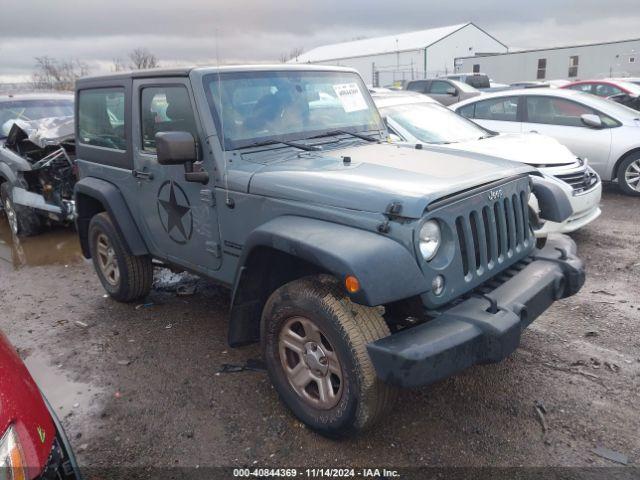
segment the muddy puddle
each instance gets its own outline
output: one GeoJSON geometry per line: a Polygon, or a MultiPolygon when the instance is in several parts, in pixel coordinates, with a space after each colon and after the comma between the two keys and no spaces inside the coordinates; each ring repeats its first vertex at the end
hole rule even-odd
{"type": "Polygon", "coordinates": [[[102,391],[89,384],[72,381],[66,374],[62,365],[40,351],[28,355],[24,361],[30,373],[60,419],[73,415],[86,414],[98,408],[97,399],[102,391]]]}
{"type": "Polygon", "coordinates": [[[36,236],[24,238],[16,238],[11,232],[4,216],[0,214],[0,269],[17,269],[28,266],[39,266],[57,264],[71,264],[83,261],[77,236],[73,229],[59,227],[46,230],[36,236]]]}

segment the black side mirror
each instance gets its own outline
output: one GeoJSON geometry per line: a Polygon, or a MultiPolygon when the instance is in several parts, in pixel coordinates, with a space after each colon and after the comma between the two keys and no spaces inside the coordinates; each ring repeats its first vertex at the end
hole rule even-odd
{"type": "Polygon", "coordinates": [[[195,140],[191,133],[179,131],[173,131],[171,132],[158,132],[155,136],[157,159],[158,163],[162,165],[179,165],[197,161],[197,156],[195,140]]]}
{"type": "Polygon", "coordinates": [[[191,133],[180,131],[172,132],[158,132],[155,136],[157,160],[160,165],[178,165],[183,164],[185,172],[185,181],[206,184],[209,180],[209,176],[208,172],[202,170],[194,171],[194,164],[197,160],[197,152],[195,139],[191,133]]]}

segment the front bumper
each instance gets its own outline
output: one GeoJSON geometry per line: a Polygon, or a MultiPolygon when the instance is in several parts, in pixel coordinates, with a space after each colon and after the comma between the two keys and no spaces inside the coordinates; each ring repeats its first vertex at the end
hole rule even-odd
{"type": "Polygon", "coordinates": [[[62,200],[61,206],[47,202],[43,195],[29,191],[19,187],[14,187],[12,192],[14,204],[21,206],[31,208],[55,221],[62,222],[73,222],[76,216],[75,201],[71,200],[62,200]]]}
{"type": "Polygon", "coordinates": [[[368,344],[367,349],[379,378],[388,383],[404,387],[412,387],[426,385],[448,377],[475,364],[497,362],[511,354],[519,345],[522,331],[555,301],[576,294],[584,283],[585,275],[582,261],[576,257],[576,245],[571,239],[563,235],[553,235],[542,250],[534,250],[531,262],[516,274],[489,293],[474,295],[450,308],[440,311],[434,319],[422,324],[402,331],[368,344]]]}

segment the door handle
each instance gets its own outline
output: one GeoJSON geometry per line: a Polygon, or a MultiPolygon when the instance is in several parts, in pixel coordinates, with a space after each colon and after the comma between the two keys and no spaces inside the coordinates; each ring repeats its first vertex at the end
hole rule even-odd
{"type": "Polygon", "coordinates": [[[539,132],[536,130],[530,130],[529,133],[534,133],[538,134],[539,132]]]}
{"type": "Polygon", "coordinates": [[[133,176],[138,179],[151,180],[153,179],[153,174],[150,172],[137,170],[133,170],[132,173],[133,176]]]}

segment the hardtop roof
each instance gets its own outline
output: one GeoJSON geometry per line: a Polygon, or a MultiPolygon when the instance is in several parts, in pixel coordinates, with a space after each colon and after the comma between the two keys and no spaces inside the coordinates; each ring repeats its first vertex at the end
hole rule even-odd
{"type": "Polygon", "coordinates": [[[197,66],[173,68],[160,68],[128,71],[102,75],[97,75],[85,77],[77,80],[76,85],[81,85],[85,83],[120,81],[127,79],[162,78],[165,77],[187,77],[193,72],[198,72],[202,74],[221,72],[269,71],[340,71],[357,72],[351,68],[332,66],[304,65],[278,64],[259,64],[257,65],[250,65],[212,66],[197,66]]]}

